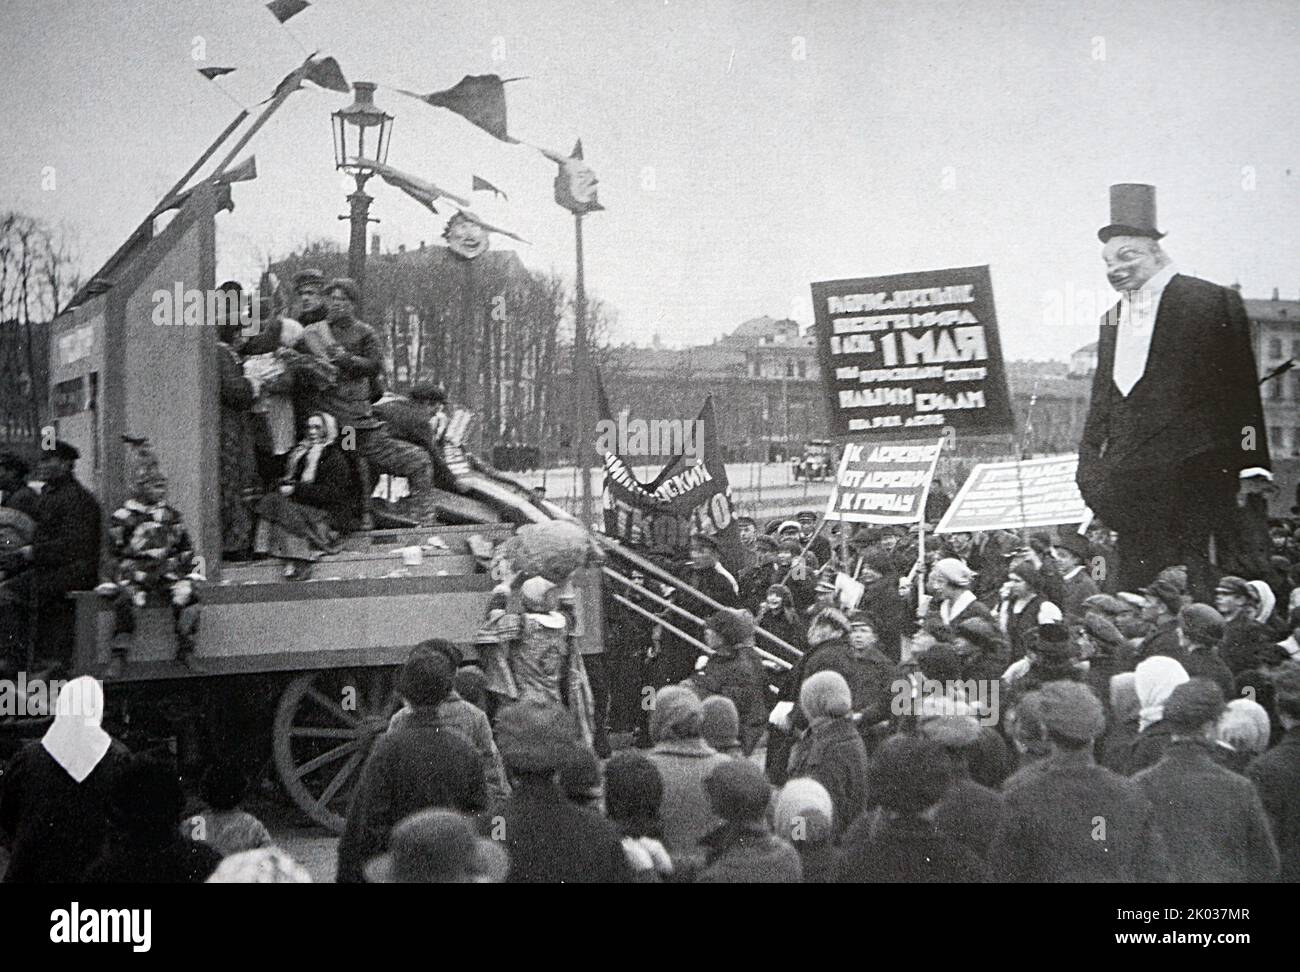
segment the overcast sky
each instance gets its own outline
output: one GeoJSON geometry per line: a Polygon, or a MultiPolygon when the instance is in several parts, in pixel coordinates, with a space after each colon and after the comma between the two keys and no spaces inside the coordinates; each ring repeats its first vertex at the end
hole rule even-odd
{"type": "MultiPolygon", "coordinates": [[[[990,263],[1005,352],[1011,358],[1061,358],[1095,338],[1094,300],[1108,300],[1095,232],[1107,219],[1107,185],[1123,180],[1155,183],[1166,247],[1180,269],[1225,284],[1240,280],[1247,296],[1300,295],[1300,7],[1293,2],[856,3],[513,0],[320,0],[281,28],[257,0],[7,0],[0,46],[2,207],[15,207],[77,231],[86,272],[95,270],[238,109],[196,67],[237,66],[220,84],[245,105],[261,100],[304,55],[297,42],[337,57],[349,79],[428,91],[449,87],[467,73],[529,78],[506,86],[512,135],[565,151],[581,135],[607,210],[586,220],[588,287],[617,308],[619,341],[703,342],[760,313],[811,321],[810,281],[990,263]],[[1080,305],[1078,321],[1045,320],[1054,290],[1080,305]],[[42,190],[42,174],[52,165],[57,188],[42,190]]],[[[219,221],[220,269],[252,284],[260,261],[320,235],[346,243],[345,187],[333,167],[329,114],[350,97],[306,87],[253,142],[261,178],[235,188],[236,211],[219,221]]],[[[526,146],[505,146],[455,116],[381,87],[376,100],[396,117],[389,163],[464,195],[476,173],[509,193],[509,204],[476,193],[476,209],[533,242],[517,248],[527,265],[573,273],[572,220],[552,202],[553,165],[526,146]]],[[[385,249],[439,240],[440,222],[396,190],[376,181],[373,210],[385,249]]]]}

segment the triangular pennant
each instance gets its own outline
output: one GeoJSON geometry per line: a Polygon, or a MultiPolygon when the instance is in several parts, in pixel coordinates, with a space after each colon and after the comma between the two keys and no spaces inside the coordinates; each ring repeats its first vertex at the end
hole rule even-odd
{"type": "Polygon", "coordinates": [[[472,191],[489,191],[500,197],[504,200],[508,201],[508,196],[501,190],[488,181],[476,175],[472,175],[472,191]]]}
{"type": "Polygon", "coordinates": [[[218,77],[234,72],[237,69],[229,67],[207,67],[197,69],[199,73],[209,80],[214,80],[218,77]]]}
{"type": "Polygon", "coordinates": [[[488,223],[471,211],[467,209],[461,209],[460,214],[489,232],[496,233],[526,244],[530,244],[527,240],[510,231],[498,227],[488,223]]]}
{"type": "Polygon", "coordinates": [[[351,160],[358,166],[371,169],[389,184],[400,189],[436,213],[433,203],[440,198],[445,198],[462,207],[469,207],[468,201],[452,194],[431,183],[396,169],[388,165],[365,159],[351,160]]]}
{"type": "Polygon", "coordinates": [[[309,62],[304,78],[322,88],[348,94],[351,88],[334,56],[318,60],[314,58],[309,62]]]}
{"type": "Polygon", "coordinates": [[[276,17],[279,23],[283,24],[298,13],[307,8],[311,4],[306,0],[272,0],[264,6],[276,17]]]}
{"type": "Polygon", "coordinates": [[[288,87],[292,90],[299,89],[304,81],[309,81],[322,88],[346,93],[351,90],[335,58],[329,57],[318,59],[313,55],[308,61],[291,71],[277,86],[271,98],[279,96],[288,87]]]}
{"type": "Polygon", "coordinates": [[[467,76],[450,89],[423,95],[408,91],[401,91],[431,105],[453,111],[499,140],[514,144],[517,140],[509,136],[507,130],[507,112],[504,91],[505,82],[497,75],[467,76]]]}

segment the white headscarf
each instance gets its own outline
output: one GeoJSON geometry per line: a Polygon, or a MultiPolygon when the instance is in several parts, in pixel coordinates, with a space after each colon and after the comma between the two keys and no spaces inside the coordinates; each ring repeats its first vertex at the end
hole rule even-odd
{"type": "Polygon", "coordinates": [[[1255,592],[1260,603],[1256,613],[1256,620],[1262,623],[1268,623],[1276,603],[1276,597],[1272,590],[1267,583],[1261,580],[1252,580],[1247,583],[1255,592]]]}
{"type": "Polygon", "coordinates": [[[308,418],[320,417],[324,424],[324,434],[321,441],[312,443],[307,435],[290,454],[286,463],[286,476],[304,483],[313,483],[315,478],[320,457],[324,449],[336,441],[338,434],[338,425],[334,415],[324,412],[317,412],[308,418]],[[299,463],[302,463],[302,470],[298,472],[299,463]]]}
{"type": "Polygon", "coordinates": [[[103,713],[104,701],[102,686],[92,676],[81,676],[65,684],[60,690],[56,705],[54,721],[42,739],[42,747],[76,782],[81,783],[90,775],[109,750],[112,742],[111,736],[100,727],[103,713]]]}
{"type": "Polygon", "coordinates": [[[1139,722],[1139,732],[1163,719],[1165,703],[1176,687],[1188,681],[1189,677],[1182,665],[1173,659],[1166,656],[1157,655],[1146,659],[1137,666],[1134,675],[1134,687],[1140,703],[1139,722]]]}

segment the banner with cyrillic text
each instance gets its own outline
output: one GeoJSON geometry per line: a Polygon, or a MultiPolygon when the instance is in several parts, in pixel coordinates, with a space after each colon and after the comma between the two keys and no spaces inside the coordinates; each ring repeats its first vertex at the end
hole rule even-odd
{"type": "Polygon", "coordinates": [[[929,488],[944,441],[933,443],[846,444],[825,516],[827,520],[883,524],[911,524],[922,520],[929,488]]]}
{"type": "Polygon", "coordinates": [[[977,266],[813,283],[812,290],[820,365],[827,396],[831,434],[848,437],[871,433],[873,438],[916,438],[925,433],[987,435],[1014,432],[1015,423],[1006,382],[988,266],[977,266]]]}
{"type": "Polygon", "coordinates": [[[1092,516],[1075,483],[1078,455],[1066,455],[1029,460],[979,464],[972,471],[936,529],[935,533],[974,532],[1002,529],[1015,530],[1085,522],[1092,516]]]}

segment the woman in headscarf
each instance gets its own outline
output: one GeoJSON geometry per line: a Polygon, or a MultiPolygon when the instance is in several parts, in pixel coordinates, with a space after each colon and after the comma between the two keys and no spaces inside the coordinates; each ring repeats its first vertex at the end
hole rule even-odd
{"type": "Polygon", "coordinates": [[[773,825],[776,836],[790,842],[800,854],[804,883],[834,883],[839,861],[839,852],[832,839],[834,812],[831,796],[822,784],[813,779],[801,777],[789,780],[777,795],[773,811],[773,825]]]}
{"type": "Polygon", "coordinates": [[[312,565],[324,553],[337,553],[341,536],[358,528],[360,523],[361,497],[350,466],[339,447],[337,423],[332,415],[322,412],[311,415],[307,420],[305,437],[287,457],[284,478],[277,491],[264,496],[257,505],[256,550],[289,561],[284,572],[287,579],[304,579],[312,565]]]}
{"type": "Polygon", "coordinates": [[[1125,768],[1126,773],[1130,776],[1158,762],[1163,755],[1174,731],[1163,720],[1165,703],[1177,686],[1190,680],[1184,667],[1173,659],[1162,655],[1155,655],[1141,662],[1135,670],[1134,686],[1140,704],[1138,733],[1133,743],[1125,768]]]}
{"type": "Polygon", "coordinates": [[[1124,773],[1132,746],[1137,736],[1141,706],[1135,687],[1135,672],[1124,672],[1111,676],[1108,686],[1108,727],[1099,745],[1098,764],[1119,773],[1124,773]]]}
{"type": "Polygon", "coordinates": [[[81,881],[85,871],[98,855],[107,830],[107,818],[113,780],[129,757],[128,749],[101,728],[104,699],[99,681],[84,675],[63,685],[58,695],[53,723],[39,742],[28,743],[9,763],[0,790],[0,829],[8,835],[11,857],[4,878],[6,883],[73,883],[81,881]]]}
{"type": "Polygon", "coordinates": [[[1249,762],[1267,749],[1271,733],[1271,722],[1267,710],[1256,701],[1244,698],[1237,698],[1228,702],[1218,722],[1215,733],[1215,755],[1225,767],[1243,774],[1249,762]]]}
{"type": "Polygon", "coordinates": [[[833,839],[837,841],[866,805],[867,751],[853,719],[851,689],[842,674],[832,670],[823,670],[809,677],[800,688],[800,706],[808,720],[808,728],[796,743],[790,757],[789,777],[809,777],[821,783],[830,794],[835,811],[832,826],[833,839]]]}

